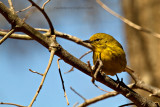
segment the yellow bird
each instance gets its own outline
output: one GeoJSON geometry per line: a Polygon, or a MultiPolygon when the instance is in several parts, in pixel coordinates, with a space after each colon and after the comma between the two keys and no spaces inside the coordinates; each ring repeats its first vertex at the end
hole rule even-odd
{"type": "Polygon", "coordinates": [[[103,33],[97,33],[92,36],[91,36],[89,40],[84,41],[84,42],[89,43],[91,44],[93,52],[93,64],[95,64],[98,58],[99,59],[103,62],[101,63],[103,63],[102,70],[105,74],[113,76],[117,74],[115,73],[119,73],[125,70],[126,70],[126,64],[127,64],[125,52],[124,52],[123,48],[119,42],[110,35],[103,33]]]}

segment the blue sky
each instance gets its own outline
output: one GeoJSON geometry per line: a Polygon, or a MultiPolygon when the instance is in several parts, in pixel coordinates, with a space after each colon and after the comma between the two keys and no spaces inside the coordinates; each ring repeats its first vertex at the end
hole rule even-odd
{"type": "MultiPolygon", "coordinates": [[[[29,104],[38,88],[41,81],[42,77],[36,74],[31,73],[28,69],[31,69],[41,73],[44,73],[46,67],[47,67],[49,56],[50,55],[49,51],[37,42],[32,40],[23,40],[7,39],[0,47],[0,73],[1,71],[0,80],[0,102],[7,102],[20,104],[26,106],[29,104]]],[[[89,37],[95,33],[101,32],[109,34],[116,38],[122,45],[126,50],[126,44],[124,35],[123,24],[120,20],[108,13],[98,5],[95,1],[91,0],[62,0],[62,2],[55,0],[50,2],[47,6],[46,11],[51,19],[56,30],[73,35],[83,40],[89,39],[89,37]]],[[[76,69],[72,72],[67,74],[63,74],[71,68],[71,66],[61,60],[60,63],[63,78],[67,94],[70,104],[68,107],[72,107],[76,102],[83,103],[83,100],[72,91],[69,89],[72,87],[87,99],[95,97],[105,93],[98,89],[90,82],[91,78],[76,69]]],[[[55,55],[52,65],[44,83],[43,87],[33,107],[67,107],[58,71],[57,62],[58,57],[55,55]]],[[[72,42],[61,38],[57,38],[58,43],[62,45],[64,49],[65,49],[73,55],[79,57],[89,50],[82,46],[76,44],[72,42]]],[[[128,103],[127,99],[121,95],[103,100],[94,104],[93,104],[88,107],[116,107],[120,105],[128,103]]],[[[34,27],[48,28],[48,26],[42,15],[38,12],[35,12],[32,16],[28,18],[27,23],[34,27]]],[[[113,10],[122,15],[121,5],[119,0],[103,0],[103,2],[113,9],[113,10]]],[[[16,8],[18,10],[28,6],[30,4],[23,0],[16,0],[18,1],[13,1],[15,5],[18,2],[23,4],[16,8]]],[[[0,27],[4,29],[10,29],[10,24],[6,23],[5,19],[1,17],[0,23],[0,27]]],[[[121,78],[123,78],[125,83],[129,83],[128,80],[129,75],[124,72],[117,75],[121,78]]],[[[92,52],[82,59],[82,61],[86,62],[90,60],[92,64],[92,52]]],[[[112,91],[109,88],[97,82],[96,82],[99,86],[108,91],[112,91]]],[[[25,12],[24,12],[19,14],[22,19],[25,12]]],[[[12,107],[8,106],[0,105],[0,107],[12,107]]],[[[4,0],[2,0],[2,2],[7,2],[4,0]]],[[[111,77],[115,79],[117,77],[111,77]]]]}

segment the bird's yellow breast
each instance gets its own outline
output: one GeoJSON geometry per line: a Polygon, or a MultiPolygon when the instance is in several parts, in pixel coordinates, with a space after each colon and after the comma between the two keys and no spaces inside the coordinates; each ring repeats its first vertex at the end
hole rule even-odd
{"type": "Polygon", "coordinates": [[[100,49],[98,48],[93,51],[93,61],[94,65],[95,63],[99,57],[100,60],[101,58],[101,60],[103,64],[102,71],[106,73],[108,75],[112,75],[112,76],[123,71],[126,66],[126,61],[125,54],[122,48],[117,46],[107,46],[106,48],[102,49],[100,49]]]}

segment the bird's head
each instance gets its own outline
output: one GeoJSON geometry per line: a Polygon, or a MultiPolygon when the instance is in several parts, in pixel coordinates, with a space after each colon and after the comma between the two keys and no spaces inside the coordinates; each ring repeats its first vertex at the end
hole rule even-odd
{"type": "Polygon", "coordinates": [[[116,44],[117,41],[111,36],[107,34],[103,33],[97,33],[93,35],[92,35],[89,40],[86,40],[83,42],[90,43],[93,48],[93,49],[98,48],[105,48],[108,46],[106,45],[112,44],[113,46],[114,41],[116,44]]]}

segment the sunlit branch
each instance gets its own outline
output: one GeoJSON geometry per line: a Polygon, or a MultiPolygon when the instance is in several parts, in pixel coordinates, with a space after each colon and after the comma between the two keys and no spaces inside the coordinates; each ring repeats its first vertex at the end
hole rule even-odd
{"type": "Polygon", "coordinates": [[[131,27],[136,29],[140,31],[142,31],[146,33],[148,33],[158,38],[160,38],[160,34],[152,31],[151,30],[138,25],[132,22],[124,17],[121,16],[115,12],[106,5],[100,0],[96,0],[98,4],[108,12],[114,16],[115,16],[125,23],[131,27]]]}
{"type": "Polygon", "coordinates": [[[55,48],[52,48],[51,51],[48,65],[43,75],[43,77],[39,86],[38,90],[37,90],[35,95],[32,100],[29,106],[27,107],[32,107],[32,106],[36,99],[42,87],[45,80],[47,74],[51,65],[55,52],[56,51],[55,48]]]}
{"type": "MultiPolygon", "coordinates": [[[[34,6],[43,14],[49,25],[51,33],[51,35],[54,35],[55,34],[53,25],[49,17],[45,11],[44,12],[44,8],[39,7],[36,3],[31,0],[27,0],[31,3],[32,3],[33,7],[34,6]]],[[[44,3],[46,3],[50,2],[48,1],[46,2],[44,3]]],[[[44,4],[44,6],[45,6],[45,5],[44,4]]]]}
{"type": "Polygon", "coordinates": [[[0,102],[1,106],[2,104],[5,105],[11,105],[19,107],[26,107],[28,106],[23,106],[18,104],[10,103],[0,102]]]}
{"type": "Polygon", "coordinates": [[[12,34],[15,32],[15,28],[11,29],[0,41],[0,45],[12,34]]]}
{"type": "Polygon", "coordinates": [[[12,12],[14,12],[14,8],[13,5],[12,0],[8,0],[9,5],[12,12]]]}
{"type": "Polygon", "coordinates": [[[48,0],[43,4],[42,9],[44,9],[47,3],[51,1],[49,0],[48,0]]]}
{"type": "MultiPolygon", "coordinates": [[[[81,59],[88,54],[92,52],[92,50],[89,51],[82,55],[79,59],[81,59]]],[[[72,68],[68,71],[63,73],[65,73],[65,74],[70,72],[74,70],[74,69],[73,65],[72,68]]]]}
{"type": "Polygon", "coordinates": [[[30,72],[35,73],[42,76],[44,75],[40,73],[32,70],[30,68],[29,71],[32,71],[30,72]]]}
{"type": "Polygon", "coordinates": [[[16,13],[25,11],[32,7],[32,5],[29,6],[21,10],[17,11],[16,12],[16,13]]]}
{"type": "Polygon", "coordinates": [[[60,58],[57,60],[58,68],[61,80],[64,93],[65,99],[66,97],[67,105],[69,105],[69,103],[66,92],[63,79],[61,72],[60,66],[59,62],[60,58]]]}

